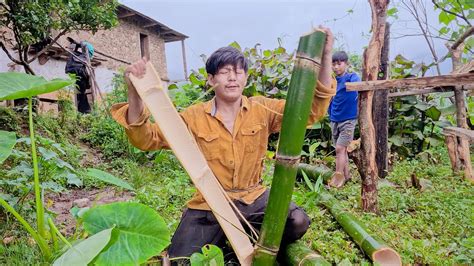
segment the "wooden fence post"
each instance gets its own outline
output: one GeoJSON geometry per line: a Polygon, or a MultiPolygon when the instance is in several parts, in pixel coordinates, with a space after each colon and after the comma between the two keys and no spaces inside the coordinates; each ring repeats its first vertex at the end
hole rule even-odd
{"type": "MultiPolygon", "coordinates": [[[[367,212],[378,212],[377,193],[377,182],[378,176],[377,171],[377,167],[375,159],[375,131],[372,119],[372,111],[373,91],[364,91],[359,94],[359,121],[361,136],[361,158],[358,169],[362,179],[361,191],[362,209],[367,212]]],[[[388,0],[369,0],[372,16],[372,37],[369,43],[369,48],[364,51],[364,69],[362,75],[363,80],[377,80],[379,69],[380,55],[384,37],[386,18],[386,12],[388,4],[388,0]]]]}
{"type": "MultiPolygon", "coordinates": [[[[375,129],[376,145],[376,162],[378,170],[378,176],[382,178],[386,177],[388,173],[388,153],[389,155],[388,144],[388,90],[378,90],[374,92],[372,114],[373,112],[373,120],[375,129]]],[[[388,76],[389,50],[390,24],[386,22],[385,28],[384,41],[381,53],[380,74],[378,77],[379,80],[386,80],[388,76]]]]}

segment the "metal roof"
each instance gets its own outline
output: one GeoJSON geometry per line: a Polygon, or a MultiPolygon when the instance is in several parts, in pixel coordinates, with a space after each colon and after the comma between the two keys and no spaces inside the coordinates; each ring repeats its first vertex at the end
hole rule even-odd
{"type": "Polygon", "coordinates": [[[161,23],[152,18],[145,15],[133,9],[122,4],[120,4],[117,10],[117,15],[119,19],[130,18],[137,18],[146,24],[142,27],[154,30],[163,38],[165,42],[171,42],[180,41],[189,37],[176,31],[161,23]]]}

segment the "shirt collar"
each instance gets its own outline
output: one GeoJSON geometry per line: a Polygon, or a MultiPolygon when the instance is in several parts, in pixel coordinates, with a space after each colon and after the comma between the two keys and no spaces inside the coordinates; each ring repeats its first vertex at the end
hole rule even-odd
{"type": "MultiPolygon", "coordinates": [[[[215,97],[213,97],[210,101],[206,102],[205,105],[204,109],[206,113],[210,114],[211,116],[215,117],[217,113],[217,109],[215,99],[215,97]]],[[[246,96],[242,96],[242,101],[241,108],[248,110],[250,105],[249,100],[246,96]]]]}

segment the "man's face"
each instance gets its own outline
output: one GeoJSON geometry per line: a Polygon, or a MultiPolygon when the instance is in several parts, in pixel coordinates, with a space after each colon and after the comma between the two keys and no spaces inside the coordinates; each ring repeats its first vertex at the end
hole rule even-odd
{"type": "Polygon", "coordinates": [[[244,69],[238,66],[236,68],[232,65],[226,65],[221,68],[213,75],[209,74],[209,84],[214,87],[216,97],[226,101],[234,101],[239,100],[241,96],[247,82],[247,74],[244,69]]]}
{"type": "Polygon", "coordinates": [[[346,71],[348,64],[347,66],[347,62],[341,61],[334,61],[332,64],[332,68],[336,76],[340,76],[344,74],[346,71]]]}

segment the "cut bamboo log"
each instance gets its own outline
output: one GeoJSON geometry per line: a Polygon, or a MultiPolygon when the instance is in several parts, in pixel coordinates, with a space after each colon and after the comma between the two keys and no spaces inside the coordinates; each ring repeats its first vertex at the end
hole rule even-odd
{"type": "Polygon", "coordinates": [[[184,122],[176,110],[163,87],[160,78],[150,61],[146,65],[146,73],[141,79],[130,74],[130,79],[144,103],[149,109],[165,138],[175,154],[191,178],[194,184],[204,197],[222,228],[238,258],[241,265],[250,265],[254,249],[239,220],[226,199],[223,189],[207,164],[205,158],[199,149],[194,139],[189,132],[184,122]]]}
{"type": "Polygon", "coordinates": [[[291,244],[286,247],[285,254],[286,264],[290,266],[311,266],[315,265],[326,266],[332,265],[320,255],[307,247],[303,243],[299,242],[296,242],[291,244]]]}
{"type": "Polygon", "coordinates": [[[295,65],[291,79],[285,106],[280,136],[278,152],[276,156],[275,171],[268,202],[262,226],[260,238],[255,252],[254,265],[274,265],[277,253],[279,249],[287,217],[295,182],[297,169],[300,158],[301,150],[303,142],[314,93],[314,89],[317,83],[326,36],[324,32],[317,30],[301,37],[298,46],[295,65]]]}
{"type": "Polygon", "coordinates": [[[337,200],[327,191],[325,189],[321,189],[321,193],[319,203],[328,209],[345,231],[373,262],[379,263],[381,265],[402,265],[401,259],[398,253],[387,245],[376,236],[369,234],[365,226],[356,218],[350,213],[345,211],[337,204],[337,200]]]}
{"type": "Polygon", "coordinates": [[[333,174],[333,171],[327,167],[323,165],[313,165],[302,163],[301,162],[298,166],[297,177],[302,178],[303,178],[302,172],[305,172],[308,177],[313,180],[317,180],[321,175],[322,178],[324,183],[327,183],[331,178],[333,174]]]}

